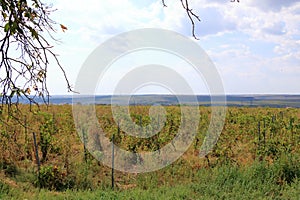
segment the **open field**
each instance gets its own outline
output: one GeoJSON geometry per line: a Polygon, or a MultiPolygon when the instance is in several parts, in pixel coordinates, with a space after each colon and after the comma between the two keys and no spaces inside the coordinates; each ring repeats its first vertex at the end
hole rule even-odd
{"type": "MultiPolygon", "coordinates": [[[[20,112],[15,111],[18,116],[18,120],[8,117],[6,113],[1,113],[0,131],[0,199],[300,199],[300,109],[296,108],[228,107],[224,128],[216,146],[205,158],[199,158],[198,153],[207,130],[211,113],[211,107],[199,107],[201,115],[199,126],[199,130],[193,143],[180,159],[160,170],[142,174],[131,174],[115,171],[115,189],[111,190],[111,169],[95,159],[86,151],[75,128],[72,115],[72,109],[70,105],[52,105],[47,108],[41,105],[40,109],[33,107],[29,113],[30,105],[19,105],[20,112]],[[34,146],[33,131],[36,135],[39,158],[41,164],[39,176],[34,146]]],[[[166,114],[166,122],[158,135],[145,139],[138,139],[121,133],[117,134],[117,125],[113,119],[110,106],[100,105],[95,107],[99,121],[109,139],[114,134],[118,145],[125,149],[139,152],[156,150],[172,140],[177,133],[181,118],[179,106],[165,106],[166,114]]],[[[150,124],[149,111],[150,106],[130,106],[131,119],[145,127],[150,124]]],[[[136,158],[129,158],[133,161],[138,162],[136,158]]]]}

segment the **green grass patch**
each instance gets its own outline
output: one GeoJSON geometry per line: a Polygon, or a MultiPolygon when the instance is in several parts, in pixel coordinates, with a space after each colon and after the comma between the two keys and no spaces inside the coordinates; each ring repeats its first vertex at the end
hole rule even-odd
{"type": "Polygon", "coordinates": [[[167,184],[164,186],[157,187],[158,179],[159,174],[153,173],[144,174],[136,180],[137,185],[135,188],[127,189],[116,188],[114,191],[108,188],[104,189],[88,190],[68,190],[61,192],[56,192],[43,189],[39,190],[35,189],[26,192],[15,188],[9,189],[3,186],[1,199],[47,199],[51,200],[58,199],[76,199],[80,200],[91,199],[137,199],[141,200],[146,199],[204,199],[299,199],[300,195],[300,179],[298,179],[299,167],[299,162],[297,165],[295,157],[294,163],[286,160],[290,158],[285,157],[272,164],[257,161],[248,167],[242,167],[232,164],[226,164],[213,168],[207,168],[199,169],[194,175],[192,182],[188,183],[167,184]]]}

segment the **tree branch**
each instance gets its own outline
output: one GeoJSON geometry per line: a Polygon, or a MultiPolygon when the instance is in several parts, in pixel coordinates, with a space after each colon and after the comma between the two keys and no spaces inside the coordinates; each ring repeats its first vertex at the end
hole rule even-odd
{"type": "MultiPolygon", "coordinates": [[[[200,22],[201,20],[199,16],[194,13],[192,9],[190,9],[188,2],[188,0],[180,0],[181,2],[181,4],[187,15],[192,25],[192,36],[197,40],[199,40],[196,35],[195,26],[195,21],[196,21],[200,22]]],[[[167,7],[167,5],[166,5],[164,0],[162,0],[162,3],[164,7],[167,7]]]]}
{"type": "Polygon", "coordinates": [[[167,7],[167,5],[166,5],[164,0],[162,0],[162,3],[164,7],[167,7]]]}
{"type": "Polygon", "coordinates": [[[196,37],[195,30],[195,24],[194,20],[196,20],[200,22],[201,20],[199,16],[194,13],[192,9],[189,8],[188,0],[180,0],[183,8],[185,9],[188,16],[192,25],[192,33],[193,37],[197,40],[200,40],[196,37]]]}
{"type": "Polygon", "coordinates": [[[37,104],[36,103],[35,97],[41,97],[45,103],[49,104],[49,93],[47,85],[47,74],[50,56],[54,58],[55,63],[63,74],[66,81],[68,92],[72,91],[72,88],[70,84],[65,71],[61,65],[56,54],[52,50],[53,47],[47,39],[46,40],[45,34],[49,36],[53,41],[57,41],[52,35],[51,33],[55,32],[54,26],[57,23],[50,19],[50,14],[55,11],[51,7],[44,4],[39,0],[32,0],[33,4],[29,5],[26,0],[21,1],[1,1],[0,26],[1,31],[0,34],[0,52],[1,57],[0,66],[0,78],[1,102],[9,107],[14,103],[18,104],[19,97],[24,97],[31,103],[37,104]],[[31,90],[35,92],[35,94],[31,94],[31,90]]]}

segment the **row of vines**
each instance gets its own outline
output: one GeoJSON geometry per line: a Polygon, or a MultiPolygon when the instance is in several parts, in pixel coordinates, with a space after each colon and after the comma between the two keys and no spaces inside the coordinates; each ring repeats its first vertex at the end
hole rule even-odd
{"type": "MultiPolygon", "coordinates": [[[[35,187],[44,187],[55,190],[64,190],[68,188],[74,188],[83,189],[109,186],[109,167],[104,166],[96,159],[92,155],[101,157],[103,146],[101,146],[100,128],[111,141],[113,135],[115,144],[122,148],[132,152],[157,151],[165,145],[173,140],[180,128],[194,120],[187,116],[181,115],[180,106],[166,106],[163,114],[153,112],[149,115],[150,106],[131,106],[129,111],[130,115],[125,115],[121,113],[117,116],[113,116],[110,106],[100,105],[96,107],[96,113],[99,126],[91,126],[87,129],[84,125],[75,128],[74,121],[79,119],[73,117],[71,105],[52,105],[48,107],[41,106],[30,111],[29,105],[19,105],[18,110],[13,111],[19,113],[18,119],[10,118],[5,111],[0,115],[0,168],[5,178],[18,179],[31,184],[35,187]],[[37,135],[37,147],[35,147],[32,132],[37,135]],[[38,159],[41,163],[39,170],[37,164],[38,159]],[[144,138],[135,137],[141,134],[144,138]],[[128,135],[129,131],[134,135],[128,135]]],[[[200,107],[200,119],[196,136],[187,152],[171,166],[178,169],[173,176],[182,170],[191,173],[200,168],[210,168],[227,163],[234,163],[241,166],[246,166],[257,160],[273,163],[284,154],[300,154],[300,109],[288,108],[246,108],[228,107],[224,128],[221,135],[213,149],[205,158],[199,158],[199,152],[208,128],[211,116],[211,109],[207,107],[200,107]]],[[[129,185],[136,180],[136,176],[117,172],[116,182],[121,185],[129,185]]],[[[143,161],[138,156],[128,158],[128,162],[134,163],[143,161]]],[[[163,176],[171,175],[162,170],[157,172],[163,181],[163,176]]],[[[83,113],[76,116],[84,118],[89,116],[83,113]]]]}

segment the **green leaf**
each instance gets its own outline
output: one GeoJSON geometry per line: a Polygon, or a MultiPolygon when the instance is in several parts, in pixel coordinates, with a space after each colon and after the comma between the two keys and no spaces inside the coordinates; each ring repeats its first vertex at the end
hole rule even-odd
{"type": "Polygon", "coordinates": [[[24,15],[25,17],[30,18],[30,16],[31,16],[29,12],[26,12],[24,15]]]}
{"type": "Polygon", "coordinates": [[[5,1],[1,1],[1,6],[2,10],[6,11],[7,9],[8,11],[8,6],[6,2],[5,1]]]}
{"type": "Polygon", "coordinates": [[[39,39],[38,38],[38,33],[37,33],[35,29],[34,31],[34,29],[30,27],[31,28],[29,28],[33,38],[39,39]]]}
{"type": "Polygon", "coordinates": [[[10,26],[9,22],[7,23],[6,23],[4,27],[4,31],[7,32],[10,30],[10,26]]]}
{"type": "Polygon", "coordinates": [[[4,21],[7,17],[7,14],[6,13],[2,11],[3,12],[1,12],[4,19],[4,21]]]}

